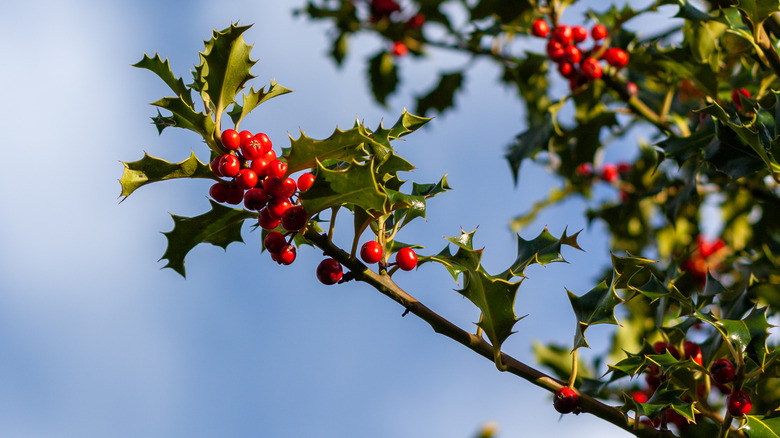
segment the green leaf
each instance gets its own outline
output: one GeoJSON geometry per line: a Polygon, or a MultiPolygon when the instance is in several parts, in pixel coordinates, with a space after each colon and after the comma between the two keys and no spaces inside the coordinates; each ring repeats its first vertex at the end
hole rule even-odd
{"type": "Polygon", "coordinates": [[[473,247],[473,236],[476,231],[476,229],[468,233],[461,229],[461,235],[447,238],[445,238],[459,248],[453,256],[448,245],[436,255],[420,257],[418,265],[428,262],[433,261],[440,263],[450,272],[456,282],[460,274],[467,270],[476,271],[483,271],[481,264],[482,249],[476,250],[473,247]]]}
{"type": "Polygon", "coordinates": [[[168,59],[163,61],[157,53],[153,58],[145,54],[143,59],[132,66],[134,67],[147,69],[158,75],[171,89],[178,96],[182,98],[187,105],[192,106],[193,104],[190,87],[189,89],[180,77],[176,78],[170,67],[168,59]]]}
{"type": "Polygon", "coordinates": [[[739,429],[746,431],[750,438],[780,438],[780,417],[775,417],[771,418],[764,416],[758,417],[760,416],[746,415],[746,423],[739,429]]]}
{"type": "MultiPolygon", "coordinates": [[[[165,119],[171,126],[192,130],[202,136],[207,143],[212,147],[215,143],[213,137],[215,129],[215,124],[210,116],[202,112],[198,112],[181,97],[165,97],[151,104],[171,112],[172,116],[165,119]]],[[[158,124],[158,130],[161,130],[158,124]]]]}
{"type": "Polygon", "coordinates": [[[454,99],[455,93],[461,89],[463,82],[463,76],[462,72],[442,74],[438,84],[425,95],[417,98],[416,113],[426,115],[432,108],[440,114],[454,105],[454,99]]]}
{"type": "Polygon", "coordinates": [[[369,70],[368,72],[371,85],[371,90],[376,101],[382,105],[386,105],[386,100],[388,96],[394,92],[399,82],[397,67],[394,62],[393,56],[389,53],[382,51],[369,60],[369,70]]]}
{"type": "Polygon", "coordinates": [[[614,314],[615,307],[623,301],[616,293],[614,287],[608,286],[606,282],[603,282],[580,297],[567,290],[568,295],[577,320],[577,327],[575,337],[573,350],[582,347],[589,347],[584,335],[586,329],[592,325],[599,324],[608,324],[619,325],[614,314]]]}
{"type": "Polygon", "coordinates": [[[380,190],[375,177],[373,160],[364,166],[353,161],[345,170],[331,170],[326,168],[317,160],[317,177],[312,187],[301,195],[300,199],[306,211],[311,215],[326,209],[340,205],[357,206],[370,213],[375,212],[386,213],[388,198],[387,194],[380,190]]]}
{"type": "Polygon", "coordinates": [[[485,333],[493,346],[494,356],[498,359],[502,343],[513,333],[512,328],[520,318],[516,317],[514,310],[514,303],[520,282],[512,282],[492,277],[481,271],[467,270],[464,274],[464,288],[458,291],[479,308],[482,313],[481,321],[477,324],[485,333]]]}
{"type": "Polygon", "coordinates": [[[420,128],[431,120],[433,118],[429,118],[417,116],[410,113],[405,109],[404,109],[401,115],[394,125],[390,129],[389,136],[388,134],[389,139],[397,139],[413,132],[420,128]]]}
{"type": "Polygon", "coordinates": [[[530,265],[536,263],[543,265],[553,262],[566,262],[560,251],[563,244],[580,249],[576,241],[579,231],[573,235],[567,236],[565,229],[561,238],[556,238],[545,228],[537,237],[529,241],[517,235],[517,257],[515,261],[508,270],[499,276],[509,279],[515,276],[524,276],[525,269],[530,265]]]}
{"type": "Polygon", "coordinates": [[[201,243],[209,243],[224,249],[232,242],[243,242],[241,235],[241,229],[243,222],[247,219],[256,217],[256,214],[245,210],[235,209],[223,206],[209,199],[212,209],[207,213],[191,218],[172,215],[174,222],[174,227],[171,231],[164,233],[168,241],[167,249],[160,260],[169,260],[165,266],[172,269],[184,277],[185,273],[184,259],[188,252],[201,243]]]}
{"type": "Polygon", "coordinates": [[[682,401],[680,396],[684,395],[684,391],[675,388],[668,383],[664,383],[658,388],[650,399],[645,403],[641,404],[637,404],[638,409],[637,414],[644,415],[649,418],[653,418],[666,409],[672,409],[687,419],[691,422],[695,423],[695,410],[693,404],[682,401]]]}
{"type": "Polygon", "coordinates": [[[200,54],[200,63],[196,68],[196,81],[206,107],[214,111],[218,119],[229,105],[235,102],[235,98],[249,80],[255,77],[250,73],[250,69],[257,62],[250,59],[251,46],[245,43],[242,34],[251,26],[242,26],[233,25],[221,31],[214,30],[211,40],[205,42],[205,49],[200,54]]]}
{"type": "Polygon", "coordinates": [[[762,26],[765,20],[774,13],[780,11],[780,0],[739,0],[738,4],[738,8],[746,14],[748,19],[750,20],[754,27],[762,26]]]}
{"type": "Polygon", "coordinates": [[[762,362],[766,355],[766,338],[768,335],[768,330],[772,327],[767,320],[768,307],[761,308],[755,307],[743,320],[731,320],[718,318],[711,314],[706,314],[696,311],[697,317],[713,326],[721,335],[725,339],[732,343],[736,350],[740,352],[746,352],[751,344],[753,348],[752,353],[758,353],[762,362]]]}
{"type": "Polygon", "coordinates": [[[203,163],[191,152],[190,157],[183,161],[173,164],[161,159],[145,154],[141,160],[133,162],[123,162],[124,168],[123,175],[119,181],[122,187],[122,191],[120,196],[124,196],[125,198],[141,186],[151,183],[169,179],[182,178],[213,178],[214,175],[209,166],[203,163]]]}
{"type": "Polygon", "coordinates": [[[620,257],[613,254],[611,256],[614,274],[613,279],[613,287],[616,289],[620,289],[628,287],[631,280],[637,274],[646,269],[648,265],[656,263],[657,262],[646,258],[629,256],[625,257],[620,257]]]}
{"type": "Polygon", "coordinates": [[[354,160],[362,161],[367,154],[367,145],[371,146],[374,151],[379,150],[387,154],[391,151],[389,146],[379,143],[373,139],[368,131],[361,123],[351,129],[344,131],[337,128],[326,140],[316,140],[308,137],[301,131],[300,137],[295,140],[291,138],[291,147],[287,158],[288,168],[288,175],[301,170],[317,167],[316,161],[323,162],[327,160],[337,160],[347,162],[354,160]]]}
{"type": "Polygon", "coordinates": [[[554,132],[552,117],[548,114],[542,123],[532,127],[517,135],[514,142],[510,145],[505,156],[511,168],[515,184],[517,184],[522,163],[525,159],[534,158],[538,153],[547,149],[554,132]]]}
{"type": "Polygon", "coordinates": [[[243,105],[234,104],[233,108],[229,113],[230,116],[233,122],[237,127],[242,119],[258,106],[268,100],[274,97],[292,92],[293,91],[278,84],[272,80],[267,91],[265,91],[265,86],[256,92],[253,87],[250,89],[249,94],[243,94],[243,105]]]}

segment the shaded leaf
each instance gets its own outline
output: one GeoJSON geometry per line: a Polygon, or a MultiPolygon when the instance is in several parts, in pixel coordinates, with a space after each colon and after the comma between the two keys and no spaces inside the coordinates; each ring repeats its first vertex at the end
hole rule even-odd
{"type": "Polygon", "coordinates": [[[577,327],[575,337],[573,350],[582,347],[589,347],[584,335],[585,331],[592,325],[599,324],[608,324],[619,325],[614,314],[615,307],[623,301],[616,293],[614,287],[608,286],[606,282],[603,282],[580,297],[567,290],[568,295],[577,320],[577,327]]]}
{"type": "Polygon", "coordinates": [[[386,105],[386,100],[388,96],[394,92],[399,82],[397,67],[395,64],[393,56],[389,53],[382,51],[369,60],[369,68],[368,72],[371,85],[371,90],[376,101],[382,105],[386,105]]]}
{"type": "Polygon", "coordinates": [[[416,113],[425,115],[432,109],[440,113],[453,106],[455,93],[461,89],[463,82],[463,76],[462,72],[442,74],[438,84],[424,96],[417,98],[416,113]]]}

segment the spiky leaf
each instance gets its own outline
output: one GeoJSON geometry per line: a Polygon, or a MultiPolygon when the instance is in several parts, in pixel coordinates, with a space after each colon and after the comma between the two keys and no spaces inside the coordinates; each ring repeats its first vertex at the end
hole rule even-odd
{"type": "Polygon", "coordinates": [[[170,163],[164,160],[153,157],[145,153],[141,160],[133,162],[123,162],[124,168],[123,175],[119,181],[122,187],[121,196],[127,197],[138,188],[149,183],[178,178],[213,178],[214,176],[208,165],[202,163],[192,151],[190,157],[178,163],[170,163]]]}
{"type": "Polygon", "coordinates": [[[235,125],[238,126],[241,120],[259,105],[274,97],[292,92],[292,90],[282,86],[272,80],[267,92],[264,87],[259,90],[255,91],[253,86],[250,90],[248,94],[244,93],[243,96],[242,105],[234,104],[234,108],[229,112],[230,117],[235,125]]]}
{"type": "Polygon", "coordinates": [[[145,54],[143,59],[132,66],[147,69],[158,75],[171,89],[177,96],[181,97],[186,104],[192,107],[193,103],[190,88],[187,87],[181,77],[176,77],[171,70],[168,59],[162,60],[156,52],[153,58],[145,54]]]}
{"type": "Polygon", "coordinates": [[[584,335],[587,328],[596,324],[610,324],[619,325],[614,315],[615,307],[623,301],[616,293],[614,287],[608,286],[606,282],[602,282],[581,297],[579,297],[567,290],[568,295],[577,320],[577,327],[575,336],[573,350],[582,347],[589,347],[584,335]]]}
{"type": "Polygon", "coordinates": [[[383,150],[387,155],[390,151],[388,146],[378,143],[370,136],[370,132],[361,123],[349,130],[343,131],[337,128],[326,140],[316,140],[308,137],[302,132],[298,139],[291,139],[291,146],[287,160],[289,174],[302,170],[316,167],[316,161],[323,162],[327,160],[336,160],[348,162],[355,160],[362,161],[367,153],[366,146],[371,145],[375,149],[383,150]]]}
{"type": "Polygon", "coordinates": [[[517,234],[517,257],[515,261],[508,270],[500,275],[508,280],[515,276],[524,276],[525,269],[530,265],[536,263],[543,265],[554,262],[566,262],[560,251],[563,245],[567,245],[577,249],[581,249],[578,245],[576,241],[579,231],[573,235],[568,236],[565,229],[561,238],[556,238],[545,228],[537,237],[531,240],[525,240],[517,234]]]}
{"type": "Polygon", "coordinates": [[[167,248],[161,259],[169,261],[164,267],[171,268],[184,277],[185,273],[184,259],[188,252],[200,243],[209,243],[224,249],[232,242],[243,242],[241,235],[241,228],[244,220],[258,216],[256,214],[245,210],[235,209],[223,206],[209,199],[212,209],[207,213],[191,218],[172,215],[174,222],[174,229],[164,233],[168,242],[167,248]]]}
{"type": "Polygon", "coordinates": [[[313,214],[329,208],[344,205],[352,205],[357,206],[369,212],[386,212],[388,197],[386,193],[380,189],[377,183],[372,160],[368,164],[362,165],[354,161],[346,169],[338,170],[331,170],[324,167],[321,162],[317,161],[318,170],[314,185],[307,191],[301,195],[302,205],[309,214],[313,214]]]}
{"type": "Polygon", "coordinates": [[[426,114],[432,109],[439,113],[443,112],[454,105],[454,97],[456,92],[462,87],[464,73],[460,72],[441,74],[439,83],[425,95],[417,98],[416,112],[420,114],[426,114]]]}
{"type": "Polygon", "coordinates": [[[214,144],[213,135],[215,128],[215,124],[212,118],[205,113],[197,111],[181,97],[165,97],[151,104],[171,112],[173,116],[165,118],[171,126],[192,130],[202,136],[210,146],[214,144]]]}

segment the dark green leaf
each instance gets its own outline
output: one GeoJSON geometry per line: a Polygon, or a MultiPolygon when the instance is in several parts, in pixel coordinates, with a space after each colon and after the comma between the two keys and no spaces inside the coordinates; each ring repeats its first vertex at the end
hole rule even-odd
{"type": "Polygon", "coordinates": [[[417,102],[416,113],[425,115],[432,109],[436,110],[438,113],[442,113],[447,109],[454,105],[454,94],[462,88],[463,80],[463,76],[462,72],[454,72],[456,73],[441,74],[439,83],[424,96],[417,98],[417,102]]]}
{"type": "Polygon", "coordinates": [[[614,314],[615,307],[623,301],[616,293],[614,287],[608,286],[606,282],[603,282],[580,297],[567,290],[568,295],[577,320],[577,328],[575,336],[573,350],[582,347],[589,347],[584,335],[586,329],[592,325],[599,324],[610,324],[619,325],[614,314]]]}
{"type": "Polygon", "coordinates": [[[368,72],[371,85],[371,90],[376,101],[382,105],[386,105],[386,100],[388,96],[394,92],[399,82],[397,67],[395,64],[393,56],[389,53],[382,51],[369,60],[369,68],[368,72]]]}
{"type": "Polygon", "coordinates": [[[380,190],[376,180],[372,161],[365,165],[361,165],[353,161],[345,170],[331,170],[326,168],[318,161],[317,177],[312,188],[300,195],[301,202],[307,212],[311,215],[326,209],[342,205],[352,205],[360,207],[369,212],[386,212],[388,197],[384,192],[380,190]]]}
{"type": "Polygon", "coordinates": [[[147,184],[164,180],[178,178],[214,178],[214,175],[209,166],[203,163],[192,152],[189,158],[181,162],[173,164],[161,159],[145,154],[141,160],[133,162],[123,162],[124,168],[123,175],[119,181],[122,187],[121,196],[127,197],[134,191],[140,187],[147,184]]]}

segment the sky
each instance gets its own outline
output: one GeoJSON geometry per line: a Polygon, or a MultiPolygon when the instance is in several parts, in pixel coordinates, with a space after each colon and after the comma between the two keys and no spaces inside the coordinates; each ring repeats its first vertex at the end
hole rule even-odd
{"type": "MultiPolygon", "coordinates": [[[[148,104],[166,94],[166,86],[151,72],[130,67],[147,53],[169,58],[175,74],[187,77],[211,31],[235,23],[254,24],[244,37],[254,48],[256,88],[275,80],[296,92],[263,104],[242,126],[269,135],[277,150],[301,129],[314,138],[326,138],[336,126],[350,127],[357,117],[371,127],[395,121],[404,107],[414,107],[414,95],[434,84],[434,70],[463,65],[463,58],[434,52],[423,64],[404,59],[403,89],[382,108],[369,99],[362,60],[382,43],[369,38],[359,41],[341,69],[327,58],[326,27],[291,14],[303,1],[155,1],[118,2],[33,0],[6,5],[0,20],[3,67],[0,71],[0,122],[7,159],[1,177],[0,254],[0,436],[9,437],[435,437],[472,438],[485,422],[495,422],[502,438],[555,434],[607,438],[630,436],[588,415],[560,417],[552,408],[550,394],[514,376],[498,372],[490,361],[433,332],[428,325],[364,284],[323,286],[313,272],[322,255],[303,247],[293,265],[281,268],[260,252],[260,234],[244,228],[244,241],[223,249],[203,244],[187,255],[187,279],[164,267],[165,233],[173,227],[170,215],[193,216],[208,211],[208,181],[176,181],[145,186],[119,204],[121,161],[136,161],[146,153],[175,162],[188,157],[191,150],[204,159],[208,151],[193,132],[168,130],[159,136],[149,119],[156,111],[148,104]]],[[[474,245],[485,247],[484,264],[490,272],[500,272],[515,258],[515,237],[506,224],[556,184],[538,166],[524,165],[519,185],[514,186],[503,149],[523,127],[522,108],[496,80],[498,73],[485,63],[474,66],[455,112],[443,115],[396,147],[400,154],[419,167],[408,178],[419,183],[437,182],[445,173],[454,190],[429,201],[427,220],[411,224],[400,239],[426,246],[421,254],[438,253],[446,244],[443,238],[478,228],[474,245]]],[[[569,263],[530,267],[516,302],[517,314],[526,315],[504,346],[506,352],[531,365],[534,340],[570,345],[576,324],[564,288],[580,294],[592,288],[609,255],[603,225],[584,223],[582,200],[552,209],[520,233],[532,239],[547,225],[553,234],[584,229],[579,243],[586,251],[563,250],[569,263]]],[[[393,278],[422,302],[470,331],[478,317],[477,309],[453,290],[457,286],[443,268],[431,264],[393,278]]],[[[609,330],[594,326],[588,333],[595,354],[604,348],[609,330]]],[[[609,158],[631,157],[635,144],[607,152],[609,158]]],[[[346,227],[336,239],[348,239],[346,227]]]]}

